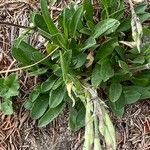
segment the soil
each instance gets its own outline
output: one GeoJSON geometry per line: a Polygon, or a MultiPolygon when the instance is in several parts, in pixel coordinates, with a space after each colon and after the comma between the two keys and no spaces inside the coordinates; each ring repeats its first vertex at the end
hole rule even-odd
{"type": "MultiPolygon", "coordinates": [[[[46,127],[41,129],[37,128],[37,122],[31,119],[30,120],[29,112],[25,111],[22,105],[28,92],[40,81],[38,78],[28,78],[24,72],[20,71],[18,74],[21,80],[21,93],[18,98],[13,100],[15,109],[14,114],[10,116],[6,116],[0,113],[0,150],[78,150],[82,149],[84,139],[83,137],[84,133],[83,129],[75,133],[71,132],[68,128],[67,121],[68,115],[67,110],[60,115],[53,123],[46,127]]],[[[148,100],[127,107],[126,112],[123,118],[117,118],[110,114],[116,128],[116,135],[118,146],[118,150],[150,150],[150,101],[148,100]]],[[[37,11],[39,8],[39,3],[35,0],[0,0],[0,21],[10,22],[21,25],[28,26],[29,24],[29,17],[32,10],[37,11]]],[[[0,25],[0,70],[5,70],[17,67],[17,63],[13,59],[11,56],[10,51],[13,41],[24,31],[17,27],[2,25],[0,25]]],[[[32,45],[36,45],[40,48],[43,43],[43,39],[39,35],[35,34],[29,39],[32,45]]],[[[51,8],[55,14],[59,13],[67,1],[60,1],[57,5],[57,7],[53,7],[51,8]]],[[[4,77],[7,73],[3,75],[4,77]]]]}

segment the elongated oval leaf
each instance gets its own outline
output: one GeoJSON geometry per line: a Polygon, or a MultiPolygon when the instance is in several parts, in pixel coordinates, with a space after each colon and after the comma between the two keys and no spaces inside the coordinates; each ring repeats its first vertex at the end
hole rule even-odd
{"type": "Polygon", "coordinates": [[[36,86],[38,87],[34,88],[34,91],[33,89],[29,96],[29,100],[32,102],[33,102],[37,99],[41,92],[41,87],[40,86],[36,86]]]}
{"type": "Polygon", "coordinates": [[[32,103],[30,99],[29,99],[25,101],[24,105],[25,109],[30,110],[31,110],[33,106],[33,101],[32,103]]]}
{"type": "Polygon", "coordinates": [[[86,21],[87,20],[93,21],[93,11],[92,0],[84,0],[83,3],[83,8],[85,12],[86,21]]]}
{"type": "Polygon", "coordinates": [[[33,20],[34,23],[36,27],[40,28],[41,29],[46,32],[49,32],[49,29],[48,31],[47,25],[42,15],[38,14],[35,14],[33,20]]]}
{"type": "Polygon", "coordinates": [[[58,87],[56,90],[51,90],[50,93],[49,100],[49,104],[50,108],[54,108],[58,106],[63,100],[66,94],[66,88],[63,86],[58,87]]]}
{"type": "Polygon", "coordinates": [[[110,106],[113,112],[116,116],[122,117],[123,116],[126,103],[124,94],[122,93],[119,99],[115,102],[113,102],[109,101],[110,106]]]}
{"type": "Polygon", "coordinates": [[[111,55],[115,48],[118,44],[117,40],[118,39],[115,38],[111,39],[107,41],[104,43],[103,44],[99,49],[96,56],[96,60],[99,61],[100,61],[110,55],[111,55]]]}
{"type": "Polygon", "coordinates": [[[72,20],[70,24],[70,31],[71,37],[75,37],[77,28],[81,17],[83,11],[83,7],[82,6],[78,8],[74,14],[72,18],[72,20]]]}
{"type": "Polygon", "coordinates": [[[41,88],[41,92],[46,92],[50,90],[53,86],[56,81],[57,80],[53,77],[55,76],[51,76],[51,77],[46,80],[46,81],[42,83],[41,88]]]}
{"type": "Polygon", "coordinates": [[[110,85],[109,94],[109,98],[112,102],[116,102],[120,97],[122,92],[122,85],[119,83],[113,83],[110,85]]]}
{"type": "MultiPolygon", "coordinates": [[[[59,43],[59,45],[63,47],[63,48],[67,48],[66,47],[67,40],[65,38],[59,31],[56,27],[53,21],[50,16],[48,9],[48,6],[46,0],[40,0],[41,8],[43,16],[44,19],[46,24],[47,24],[47,27],[49,31],[50,35],[52,35],[51,40],[52,38],[52,42],[53,40],[56,44],[59,43]]],[[[43,33],[43,29],[39,31],[46,36],[48,36],[48,33],[44,32],[43,33]]]]}
{"type": "Polygon", "coordinates": [[[85,107],[82,103],[78,103],[79,107],[78,105],[79,108],[78,109],[74,108],[71,109],[69,117],[69,122],[68,122],[70,129],[74,131],[75,132],[81,128],[85,125],[85,107]]]}
{"type": "MultiPolygon", "coordinates": [[[[17,46],[16,48],[14,44],[14,46],[12,50],[12,54],[14,58],[24,65],[29,65],[34,63],[35,62],[39,61],[45,57],[45,55],[40,52],[29,44],[23,41],[21,41],[17,46]]],[[[49,66],[49,62],[47,59],[42,62],[40,63],[48,66],[49,66]]]]}
{"type": "Polygon", "coordinates": [[[42,95],[38,97],[33,106],[31,110],[31,116],[33,119],[37,119],[41,117],[43,115],[46,110],[48,106],[49,101],[48,100],[49,98],[47,94],[46,95],[42,95]]]}
{"type": "Polygon", "coordinates": [[[124,7],[123,9],[118,10],[114,12],[114,13],[110,15],[110,18],[120,19],[123,15],[125,11],[124,7]]]}
{"type": "Polygon", "coordinates": [[[94,38],[97,38],[105,33],[106,31],[110,30],[112,31],[108,33],[110,33],[115,32],[116,28],[117,27],[121,24],[120,23],[118,20],[110,18],[111,19],[107,19],[100,22],[96,25],[94,31],[92,35],[94,38]]]}
{"type": "Polygon", "coordinates": [[[30,58],[31,57],[27,57],[26,55],[22,50],[15,47],[13,47],[12,50],[12,54],[15,59],[20,63],[24,65],[29,65],[33,63],[30,58]]]}
{"type": "Polygon", "coordinates": [[[89,49],[94,46],[96,45],[96,40],[92,37],[89,38],[85,41],[84,46],[81,50],[83,51],[87,49],[89,49]]]}
{"type": "Polygon", "coordinates": [[[75,62],[74,67],[74,69],[81,68],[79,67],[83,66],[86,62],[87,55],[84,53],[82,53],[80,54],[75,57],[74,56],[73,62],[75,62]]]}
{"type": "Polygon", "coordinates": [[[105,82],[110,79],[110,78],[114,76],[114,70],[112,66],[111,65],[110,61],[107,59],[105,59],[101,64],[101,68],[100,75],[103,81],[105,82]]]}
{"type": "Polygon", "coordinates": [[[58,78],[52,88],[52,90],[55,90],[63,84],[63,80],[61,76],[60,78],[58,78]]]}
{"type": "Polygon", "coordinates": [[[50,16],[48,9],[48,5],[46,0],[40,0],[41,9],[45,22],[47,25],[49,32],[49,33],[54,34],[58,33],[58,31],[54,23],[53,22],[53,21],[50,16]]]}
{"type": "Polygon", "coordinates": [[[97,88],[100,84],[102,81],[101,71],[101,67],[98,63],[93,70],[91,78],[92,87],[93,86],[97,88]]]}
{"type": "Polygon", "coordinates": [[[38,127],[44,127],[55,119],[62,111],[64,107],[64,105],[62,102],[60,105],[54,108],[49,108],[49,109],[39,121],[38,123],[38,127]]]}
{"type": "Polygon", "coordinates": [[[68,38],[69,30],[69,25],[73,16],[74,12],[74,9],[69,8],[71,7],[67,7],[63,9],[65,10],[62,11],[62,24],[64,31],[65,36],[68,38]]]}
{"type": "Polygon", "coordinates": [[[127,104],[131,104],[134,103],[140,99],[141,95],[141,93],[139,93],[139,90],[138,92],[136,88],[130,88],[125,90],[124,91],[125,99],[127,104]]]}

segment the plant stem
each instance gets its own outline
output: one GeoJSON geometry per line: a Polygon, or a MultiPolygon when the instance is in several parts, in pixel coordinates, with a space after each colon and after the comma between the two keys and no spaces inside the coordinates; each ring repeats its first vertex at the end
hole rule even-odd
{"type": "Polygon", "coordinates": [[[87,98],[86,111],[85,126],[85,140],[83,148],[83,150],[91,150],[93,146],[94,138],[93,123],[93,118],[91,114],[92,107],[92,103],[90,98],[87,98]]]}
{"type": "Polygon", "coordinates": [[[98,120],[96,115],[95,113],[94,120],[94,127],[95,131],[94,136],[94,150],[102,150],[100,143],[99,134],[98,124],[98,120]]]}
{"type": "Polygon", "coordinates": [[[24,26],[20,25],[7,22],[1,21],[0,20],[0,25],[3,25],[12,26],[25,29],[34,30],[35,28],[34,27],[24,26]]]}

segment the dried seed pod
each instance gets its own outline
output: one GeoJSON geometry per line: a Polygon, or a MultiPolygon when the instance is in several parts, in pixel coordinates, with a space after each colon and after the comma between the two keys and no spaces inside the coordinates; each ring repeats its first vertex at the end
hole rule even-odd
{"type": "Polygon", "coordinates": [[[104,137],[106,145],[106,148],[110,150],[116,150],[116,143],[115,130],[113,125],[107,112],[103,106],[100,106],[100,111],[101,109],[102,115],[100,115],[104,118],[99,122],[99,130],[100,132],[104,137]]]}

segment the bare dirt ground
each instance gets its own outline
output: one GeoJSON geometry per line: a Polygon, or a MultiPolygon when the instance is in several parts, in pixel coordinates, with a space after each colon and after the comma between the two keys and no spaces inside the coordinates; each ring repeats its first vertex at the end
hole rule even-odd
{"type": "MultiPolygon", "coordinates": [[[[0,113],[0,150],[81,150],[83,141],[83,129],[77,133],[72,133],[67,127],[67,111],[62,114],[50,125],[45,128],[38,129],[35,121],[30,119],[29,112],[25,111],[22,105],[28,92],[35,86],[39,79],[35,78],[29,79],[24,72],[18,72],[19,76],[21,80],[21,93],[19,97],[13,100],[14,104],[15,112],[12,116],[6,116],[0,113]]],[[[118,145],[118,150],[150,150],[150,101],[143,101],[145,102],[140,102],[135,105],[130,106],[126,109],[126,113],[123,118],[115,118],[112,114],[112,118],[116,127],[116,134],[118,145]]],[[[35,0],[0,0],[0,21],[4,21],[21,25],[29,26],[29,17],[32,10],[37,11],[39,8],[39,3],[35,0]]],[[[22,32],[22,29],[12,26],[0,25],[0,70],[5,70],[17,67],[17,65],[11,56],[11,46],[16,37],[22,32]]],[[[41,40],[39,36],[35,34],[30,38],[30,42],[34,45],[39,45],[40,47],[41,40]]],[[[57,6],[51,8],[55,14],[58,13],[65,4],[64,0],[62,4],[61,0],[57,6]]]]}

